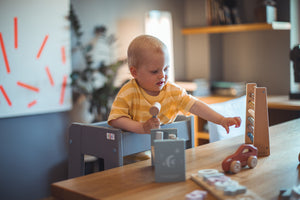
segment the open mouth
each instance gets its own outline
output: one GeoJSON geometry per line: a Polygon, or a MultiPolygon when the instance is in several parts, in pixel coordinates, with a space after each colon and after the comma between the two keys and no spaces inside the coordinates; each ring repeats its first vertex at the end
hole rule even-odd
{"type": "Polygon", "coordinates": [[[159,86],[160,86],[164,85],[164,81],[160,81],[156,84],[159,86]]]}

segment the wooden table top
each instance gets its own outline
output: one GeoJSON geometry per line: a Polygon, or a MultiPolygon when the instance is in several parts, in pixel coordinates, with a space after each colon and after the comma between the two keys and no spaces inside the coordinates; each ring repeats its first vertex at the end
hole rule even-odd
{"type": "MultiPolygon", "coordinates": [[[[203,189],[190,179],[191,175],[196,173],[201,169],[217,169],[222,172],[221,163],[225,157],[235,152],[238,147],[244,143],[244,134],[230,139],[228,139],[186,150],[186,181],[169,183],[156,183],[154,176],[154,168],[151,167],[151,161],[148,160],[80,177],[55,183],[51,185],[52,196],[61,199],[131,199],[143,199],[150,200],[165,199],[180,200],[184,199],[185,195],[196,189],[203,189]]],[[[260,196],[264,199],[278,199],[279,189],[286,188],[290,188],[300,183],[300,167],[298,159],[298,155],[300,151],[300,119],[290,121],[270,127],[270,156],[259,158],[257,166],[253,169],[246,168],[237,174],[233,175],[228,175],[260,196]]],[[[215,199],[210,194],[207,199],[215,199]]]]}
{"type": "MultiPolygon", "coordinates": [[[[287,95],[271,95],[270,97],[269,95],[267,99],[268,103],[268,108],[271,109],[292,110],[300,110],[300,99],[294,100],[289,99],[289,96],[287,95]]],[[[220,103],[234,99],[239,97],[221,96],[206,96],[197,98],[208,104],[220,103]]]]}
{"type": "Polygon", "coordinates": [[[289,99],[289,96],[285,95],[287,96],[268,96],[267,100],[268,102],[268,108],[271,109],[291,110],[300,110],[300,99],[294,100],[289,99]]]}

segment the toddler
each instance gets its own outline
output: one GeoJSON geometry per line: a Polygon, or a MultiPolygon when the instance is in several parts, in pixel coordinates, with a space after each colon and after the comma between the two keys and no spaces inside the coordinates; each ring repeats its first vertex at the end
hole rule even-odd
{"type": "Polygon", "coordinates": [[[229,134],[229,127],[233,125],[238,128],[241,123],[240,117],[225,117],[211,109],[208,105],[189,94],[182,88],[175,84],[168,81],[169,63],[169,58],[166,46],[163,42],[152,36],[146,35],[142,35],[135,38],[130,44],[127,51],[129,69],[133,79],[126,83],[120,90],[113,103],[109,117],[108,122],[111,126],[131,132],[143,134],[150,134],[151,129],[159,128],[160,124],[172,123],[180,111],[185,114],[189,112],[198,116],[204,119],[223,126],[229,134]],[[150,115],[149,110],[155,102],[161,103],[161,109],[156,119],[150,115]]]}

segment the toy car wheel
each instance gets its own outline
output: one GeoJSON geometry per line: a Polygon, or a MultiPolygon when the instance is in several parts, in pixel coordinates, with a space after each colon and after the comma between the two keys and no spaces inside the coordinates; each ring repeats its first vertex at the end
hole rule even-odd
{"type": "Polygon", "coordinates": [[[250,156],[247,161],[247,165],[251,168],[252,168],[256,167],[257,163],[257,157],[255,156],[250,156]]]}
{"type": "Polygon", "coordinates": [[[241,171],[241,165],[240,161],[233,161],[230,165],[230,171],[233,173],[237,173],[241,171]]]}

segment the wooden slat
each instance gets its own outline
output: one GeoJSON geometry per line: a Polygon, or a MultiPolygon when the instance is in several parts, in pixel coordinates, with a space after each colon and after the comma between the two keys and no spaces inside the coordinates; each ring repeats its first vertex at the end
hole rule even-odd
{"type": "Polygon", "coordinates": [[[220,33],[226,33],[251,31],[270,30],[290,30],[290,23],[286,22],[273,22],[272,24],[262,23],[245,24],[227,25],[210,26],[206,27],[200,27],[186,28],[182,29],[182,34],[186,35],[195,34],[201,34],[220,33]]]}

